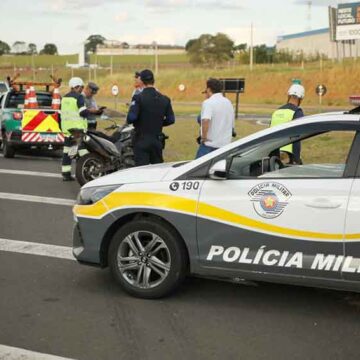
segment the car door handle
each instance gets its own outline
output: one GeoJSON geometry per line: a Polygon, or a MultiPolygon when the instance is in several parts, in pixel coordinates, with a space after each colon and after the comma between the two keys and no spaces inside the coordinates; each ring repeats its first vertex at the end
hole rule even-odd
{"type": "Polygon", "coordinates": [[[339,202],[334,202],[329,200],[325,198],[318,198],[313,200],[310,202],[304,204],[308,207],[323,209],[335,209],[341,206],[341,203],[339,202]]]}

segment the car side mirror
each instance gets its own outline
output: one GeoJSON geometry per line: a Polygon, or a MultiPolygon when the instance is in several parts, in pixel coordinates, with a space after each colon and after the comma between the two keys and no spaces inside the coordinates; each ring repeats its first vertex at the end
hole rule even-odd
{"type": "Polygon", "coordinates": [[[210,168],[209,173],[209,177],[214,180],[225,180],[227,177],[227,161],[225,160],[221,160],[217,162],[210,168]]]}

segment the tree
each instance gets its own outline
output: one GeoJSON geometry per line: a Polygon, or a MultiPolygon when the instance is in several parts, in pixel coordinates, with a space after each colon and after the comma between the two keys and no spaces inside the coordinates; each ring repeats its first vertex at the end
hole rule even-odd
{"type": "Polygon", "coordinates": [[[227,35],[222,33],[219,33],[214,36],[209,34],[205,34],[201,35],[198,39],[190,39],[186,45],[188,54],[190,58],[190,62],[195,65],[206,65],[215,66],[231,59],[234,55],[234,43],[227,35]]]}
{"type": "Polygon", "coordinates": [[[0,41],[0,56],[5,54],[9,54],[10,52],[10,47],[6,42],[0,41]]]}
{"type": "Polygon", "coordinates": [[[36,44],[32,43],[31,42],[28,46],[28,54],[33,55],[37,54],[37,48],[36,44]]]}
{"type": "Polygon", "coordinates": [[[103,36],[99,35],[92,35],[87,38],[87,41],[85,45],[85,51],[88,52],[96,53],[96,51],[97,45],[102,44],[103,44],[106,39],[103,36]]]}
{"type": "Polygon", "coordinates": [[[58,51],[56,45],[51,43],[46,43],[48,44],[45,44],[43,49],[40,52],[41,55],[45,54],[50,55],[57,55],[58,53],[58,51]]]}
{"type": "Polygon", "coordinates": [[[23,41],[15,41],[12,47],[12,52],[17,55],[25,55],[27,52],[27,44],[23,41]]]}
{"type": "Polygon", "coordinates": [[[188,40],[188,41],[185,46],[185,50],[188,51],[193,44],[198,40],[196,39],[192,39],[188,40]]]}

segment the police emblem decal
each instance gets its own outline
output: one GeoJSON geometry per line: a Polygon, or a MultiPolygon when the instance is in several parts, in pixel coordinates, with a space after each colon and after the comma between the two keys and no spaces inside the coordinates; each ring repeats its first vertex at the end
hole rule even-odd
{"type": "Polygon", "coordinates": [[[288,202],[292,195],[290,191],[283,185],[279,183],[275,182],[266,182],[255,185],[248,193],[253,204],[254,209],[258,215],[264,218],[271,219],[275,218],[281,215],[285,209],[288,204],[288,202]]]}

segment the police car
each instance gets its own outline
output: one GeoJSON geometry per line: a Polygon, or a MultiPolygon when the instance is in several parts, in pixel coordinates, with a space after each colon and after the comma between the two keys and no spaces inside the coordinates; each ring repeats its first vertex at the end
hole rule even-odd
{"type": "Polygon", "coordinates": [[[269,128],[234,142],[199,159],[189,162],[169,163],[123,170],[88,183],[81,190],[74,211],[75,221],[73,253],[80,263],[109,267],[122,288],[132,295],[145,298],[157,298],[168,294],[178,286],[186,275],[200,276],[235,281],[264,281],[322,287],[354,291],[360,291],[360,115],[358,110],[345,113],[330,113],[306,117],[280,126],[269,128]],[[291,165],[280,149],[297,141],[301,141],[302,164],[291,165]]]}

